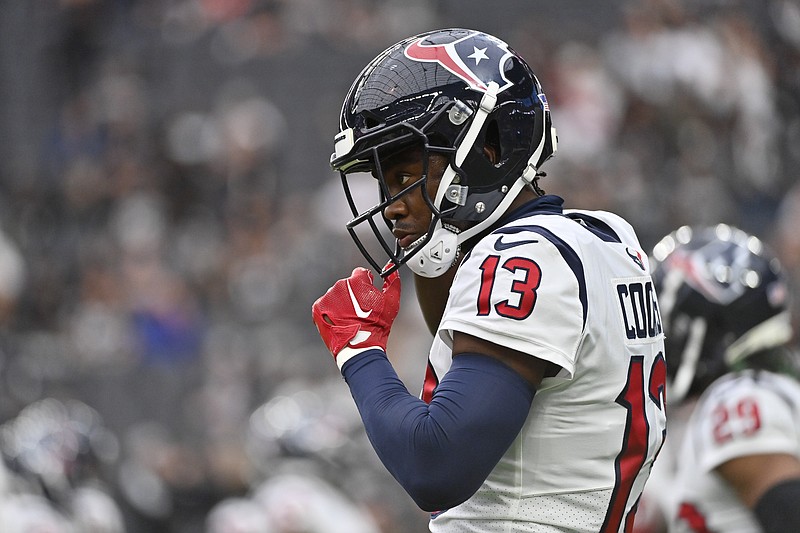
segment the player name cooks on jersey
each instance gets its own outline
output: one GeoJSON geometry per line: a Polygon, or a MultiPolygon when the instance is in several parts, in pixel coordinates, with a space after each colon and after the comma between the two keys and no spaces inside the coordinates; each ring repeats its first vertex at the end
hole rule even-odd
{"type": "Polygon", "coordinates": [[[663,333],[661,317],[652,281],[648,279],[632,282],[625,280],[616,283],[616,291],[619,297],[619,302],[626,335],[628,340],[655,338],[663,333]]]}

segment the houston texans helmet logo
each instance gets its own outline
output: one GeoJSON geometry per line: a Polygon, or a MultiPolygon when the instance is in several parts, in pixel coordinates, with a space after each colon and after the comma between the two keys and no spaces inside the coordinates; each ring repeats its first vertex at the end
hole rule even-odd
{"type": "Polygon", "coordinates": [[[503,67],[507,59],[513,56],[506,43],[497,39],[488,39],[476,31],[452,42],[444,44],[423,44],[425,37],[414,40],[405,48],[404,53],[406,57],[412,60],[422,62],[436,62],[453,74],[463,80],[472,88],[486,93],[489,83],[493,81],[499,85],[499,92],[513,85],[505,76],[503,67]]]}

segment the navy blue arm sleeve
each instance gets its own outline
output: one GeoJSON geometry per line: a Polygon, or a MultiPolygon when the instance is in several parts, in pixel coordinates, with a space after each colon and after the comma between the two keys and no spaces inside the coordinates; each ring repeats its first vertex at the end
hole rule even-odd
{"type": "Polygon", "coordinates": [[[800,507],[798,503],[800,499],[800,479],[791,479],[780,483],[768,489],[754,507],[754,513],[765,533],[795,533],[800,531],[800,507]]]}
{"type": "Polygon", "coordinates": [[[536,390],[517,373],[504,364],[486,355],[462,354],[454,358],[452,365],[437,387],[429,404],[410,394],[382,350],[373,350],[347,361],[342,371],[363,420],[367,434],[381,461],[421,509],[428,511],[443,510],[462,503],[475,493],[516,437],[525,422],[536,390]]]}

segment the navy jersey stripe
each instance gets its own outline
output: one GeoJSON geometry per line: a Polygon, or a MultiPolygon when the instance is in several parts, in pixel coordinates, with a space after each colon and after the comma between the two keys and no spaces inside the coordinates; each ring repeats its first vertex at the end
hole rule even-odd
{"type": "Polygon", "coordinates": [[[605,222],[599,219],[583,213],[574,212],[576,213],[567,213],[565,216],[580,223],[583,227],[587,229],[599,238],[605,242],[621,243],[622,241],[616,232],[605,222]]]}
{"type": "Polygon", "coordinates": [[[581,261],[578,255],[566,242],[546,228],[536,225],[518,226],[502,227],[491,233],[496,234],[514,234],[522,232],[533,232],[542,236],[554,244],[574,274],[579,286],[579,297],[582,305],[583,325],[585,327],[587,315],[588,302],[584,269],[581,261]]]}

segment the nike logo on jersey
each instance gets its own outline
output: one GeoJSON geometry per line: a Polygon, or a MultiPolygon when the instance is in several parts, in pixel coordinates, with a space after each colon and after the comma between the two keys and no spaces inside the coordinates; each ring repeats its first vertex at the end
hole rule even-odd
{"type": "Polygon", "coordinates": [[[507,242],[502,240],[504,237],[500,236],[495,243],[494,247],[497,251],[501,251],[509,249],[514,247],[523,245],[527,244],[538,243],[538,240],[527,240],[515,241],[507,242]]]}
{"type": "Polygon", "coordinates": [[[352,290],[349,280],[348,279],[347,284],[348,290],[351,300],[353,306],[356,314],[359,318],[366,318],[370,316],[372,310],[364,311],[360,306],[352,290]]]}

